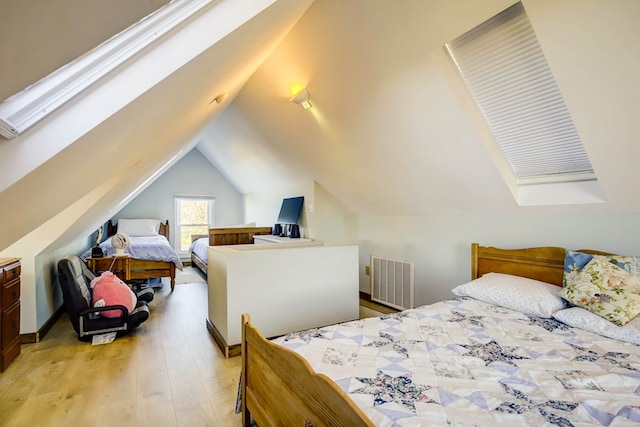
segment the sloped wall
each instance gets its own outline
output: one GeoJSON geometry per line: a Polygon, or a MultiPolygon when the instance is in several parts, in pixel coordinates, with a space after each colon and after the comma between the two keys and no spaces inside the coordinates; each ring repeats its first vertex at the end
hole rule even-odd
{"type": "MultiPolygon", "coordinates": [[[[233,185],[196,149],[193,149],[181,159],[134,199],[111,218],[116,223],[118,218],[153,218],[163,220],[169,220],[170,225],[175,225],[174,195],[211,195],[215,197],[215,225],[220,226],[238,224],[244,222],[244,212],[243,197],[233,185]]],[[[173,245],[174,232],[171,228],[171,241],[173,245]]]]}

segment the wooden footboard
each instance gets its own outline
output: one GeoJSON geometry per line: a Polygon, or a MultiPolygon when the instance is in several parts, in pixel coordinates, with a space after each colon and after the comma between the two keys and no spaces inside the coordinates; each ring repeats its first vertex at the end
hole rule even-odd
{"type": "Polygon", "coordinates": [[[131,257],[120,257],[114,262],[112,257],[104,257],[100,258],[87,258],[88,267],[95,273],[100,274],[105,271],[111,271],[123,281],[138,280],[157,278],[169,277],[171,281],[171,290],[173,291],[175,286],[176,268],[175,264],[172,262],[145,260],[136,259],[131,257]]]}
{"type": "Polygon", "coordinates": [[[324,375],[315,373],[306,361],[294,352],[271,342],[267,341],[251,323],[249,315],[242,314],[242,406],[243,426],[250,427],[250,415],[260,427],[281,426],[374,426],[362,410],[332,381],[324,375]]]}
{"type": "Polygon", "coordinates": [[[271,234],[271,227],[229,227],[227,228],[213,228],[209,229],[209,245],[212,246],[246,244],[253,244],[253,235],[266,235],[271,234]]]}

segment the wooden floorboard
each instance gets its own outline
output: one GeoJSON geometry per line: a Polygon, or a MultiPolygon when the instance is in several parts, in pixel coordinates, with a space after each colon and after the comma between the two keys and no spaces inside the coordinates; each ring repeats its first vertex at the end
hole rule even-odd
{"type": "MultiPolygon", "coordinates": [[[[116,339],[112,344],[94,346],[77,340],[66,313],[59,318],[40,342],[22,345],[22,352],[0,377],[0,426],[160,426],[241,426],[241,416],[234,413],[237,389],[241,366],[241,357],[226,359],[205,327],[207,316],[207,287],[201,275],[198,283],[180,284],[182,278],[198,278],[189,266],[184,272],[177,272],[177,286],[171,293],[168,280],[150,305],[151,317],[130,335],[116,339]]],[[[386,312],[384,308],[374,305],[379,310],[386,312]]]]}
{"type": "Polygon", "coordinates": [[[240,370],[240,358],[224,359],[205,327],[207,312],[207,283],[202,283],[178,284],[172,294],[168,282],[161,290],[157,290],[155,299],[150,305],[151,317],[131,334],[117,339],[111,344],[95,346],[77,340],[66,313],[59,318],[41,342],[22,345],[22,352],[0,377],[0,426],[241,426],[241,416],[234,413],[235,401],[240,370]]]}

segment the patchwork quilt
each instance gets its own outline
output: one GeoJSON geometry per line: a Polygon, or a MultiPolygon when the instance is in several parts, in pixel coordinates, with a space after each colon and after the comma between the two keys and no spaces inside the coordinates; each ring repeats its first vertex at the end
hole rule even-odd
{"type": "Polygon", "coordinates": [[[544,426],[640,425],[640,347],[570,327],[554,319],[543,319],[467,298],[458,298],[392,315],[361,320],[289,334],[274,341],[301,354],[317,372],[325,373],[337,383],[377,426],[451,425],[456,426],[544,426]]]}

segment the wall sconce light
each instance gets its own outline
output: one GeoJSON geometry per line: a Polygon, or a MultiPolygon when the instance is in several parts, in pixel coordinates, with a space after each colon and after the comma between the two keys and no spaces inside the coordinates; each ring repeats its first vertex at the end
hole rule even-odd
{"type": "Polygon", "coordinates": [[[228,95],[227,93],[221,93],[219,94],[209,102],[209,106],[210,105],[215,102],[216,104],[220,104],[221,103],[225,100],[228,95]]]}
{"type": "Polygon", "coordinates": [[[290,101],[297,104],[302,106],[306,110],[312,107],[312,105],[309,100],[309,94],[307,88],[297,88],[296,90],[292,89],[292,95],[293,95],[290,99],[290,101]]]}

